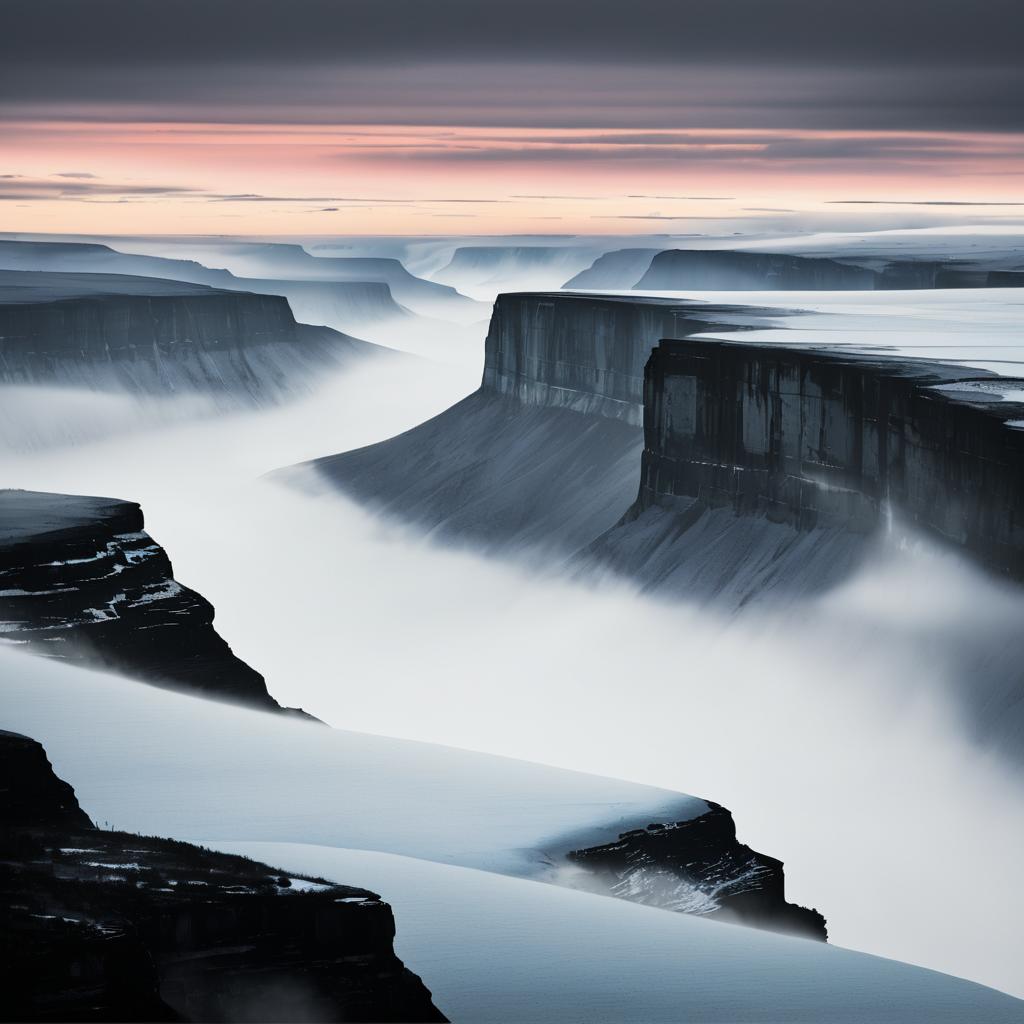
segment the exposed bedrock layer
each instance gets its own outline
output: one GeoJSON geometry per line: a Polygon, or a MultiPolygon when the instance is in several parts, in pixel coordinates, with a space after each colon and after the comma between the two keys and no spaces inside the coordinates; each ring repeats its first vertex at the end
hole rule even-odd
{"type": "Polygon", "coordinates": [[[786,902],[783,862],[759,853],[738,842],[731,813],[719,805],[710,802],[708,811],[688,820],[668,824],[656,823],[621,834],[616,842],[570,852],[568,859],[591,872],[614,896],[673,911],[700,915],[821,940],[827,940],[826,922],[821,913],[786,902]]]}
{"type": "Polygon", "coordinates": [[[130,276],[2,271],[0,275],[0,381],[7,383],[81,385],[98,389],[158,394],[198,392],[253,401],[277,399],[299,385],[308,385],[327,368],[381,352],[377,347],[325,328],[296,323],[286,297],[213,289],[200,285],[130,276]]]}
{"type": "MultiPolygon", "coordinates": [[[[728,307],[692,306],[669,300],[540,293],[501,295],[496,302],[486,342],[485,368],[480,390],[439,416],[393,439],[352,452],[326,457],[309,464],[317,478],[389,514],[409,520],[450,540],[492,546],[521,545],[571,553],[613,525],[635,496],[640,462],[643,370],[649,351],[662,335],[682,336],[708,328],[700,316],[728,313],[728,307]]],[[[300,481],[307,473],[288,473],[300,481]]]]}
{"type": "MultiPolygon", "coordinates": [[[[1009,425],[1024,418],[1022,382],[944,364],[762,345],[664,340],[649,360],[645,389],[645,439],[639,497],[621,525],[597,546],[619,563],[627,552],[630,571],[651,583],[661,574],[681,582],[688,574],[679,540],[691,533],[697,576],[706,570],[709,534],[726,528],[734,538],[756,537],[760,550],[792,555],[795,572],[813,562],[816,547],[836,561],[846,538],[866,535],[892,515],[957,548],[992,571],[1024,581],[1024,432],[1009,425]],[[642,559],[635,543],[647,546],[649,559],[642,559]]],[[[722,562],[721,572],[751,574],[752,564],[722,562]]]]}
{"type": "Polygon", "coordinates": [[[391,908],[367,890],[285,875],[267,865],[178,842],[96,829],[79,806],[71,787],[55,775],[40,744],[24,736],[0,731],[0,888],[0,940],[4,969],[3,1019],[23,1021],[444,1021],[421,981],[394,954],[395,923],[391,908]]]}
{"type": "Polygon", "coordinates": [[[106,667],[150,683],[274,711],[286,711],[268,694],[264,677],[235,656],[213,627],[214,610],[209,601],[176,581],[166,552],[145,532],[142,509],[136,503],[114,499],[2,489],[0,493],[0,643],[12,644],[29,652],[80,664],[106,667]]]}

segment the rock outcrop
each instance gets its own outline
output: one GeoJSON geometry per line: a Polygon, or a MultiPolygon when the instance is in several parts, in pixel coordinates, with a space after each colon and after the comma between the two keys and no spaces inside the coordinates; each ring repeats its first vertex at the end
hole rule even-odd
{"type": "Polygon", "coordinates": [[[176,582],[167,554],[144,530],[143,514],[137,503],[114,499],[4,489],[0,494],[0,641],[39,654],[85,665],[104,667],[155,684],[271,711],[286,711],[269,695],[263,676],[236,657],[213,627],[214,608],[202,596],[176,582]]]}
{"type": "Polygon", "coordinates": [[[0,730],[0,824],[6,829],[29,825],[50,828],[93,829],[93,823],[79,805],[73,787],[55,774],[41,744],[31,738],[5,730],[0,730]]]}
{"type": "Polygon", "coordinates": [[[210,288],[203,285],[131,276],[0,271],[0,379],[3,383],[76,385],[98,390],[161,395],[199,393],[234,404],[275,401],[316,381],[326,371],[381,352],[377,347],[326,328],[296,323],[286,297],[210,288]]]}
{"type": "Polygon", "coordinates": [[[1024,582],[1024,431],[1014,424],[1024,420],[1024,382],[934,362],[755,344],[664,340],[649,359],[645,388],[645,442],[638,498],[621,523],[593,545],[589,555],[652,586],[739,600],[783,586],[807,592],[844,578],[859,548],[859,539],[886,525],[892,515],[954,547],[993,571],[1024,582]]]}
{"type": "Polygon", "coordinates": [[[820,913],[786,902],[783,862],[759,853],[738,842],[732,815],[720,805],[710,803],[706,812],[688,820],[672,823],[657,823],[621,834],[614,843],[571,851],[569,860],[591,872],[613,896],[668,910],[720,919],[823,941],[827,939],[826,921],[820,913]]]}
{"type": "Polygon", "coordinates": [[[72,789],[55,775],[40,745],[25,737],[0,731],[0,893],[0,940],[5,972],[3,1019],[25,1021],[444,1021],[423,984],[394,954],[395,923],[390,907],[370,891],[287,875],[267,865],[174,841],[95,829],[78,804],[72,789]]]}

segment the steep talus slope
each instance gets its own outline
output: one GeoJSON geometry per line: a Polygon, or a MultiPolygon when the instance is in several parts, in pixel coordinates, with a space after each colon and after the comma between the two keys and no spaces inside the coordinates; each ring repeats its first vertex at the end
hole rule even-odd
{"type": "Polygon", "coordinates": [[[399,437],[359,450],[321,459],[282,476],[299,484],[313,477],[386,513],[408,520],[451,541],[495,547],[518,546],[571,553],[609,527],[635,497],[641,445],[643,367],[651,347],[663,336],[682,337],[708,328],[699,317],[714,312],[727,317],[727,307],[695,306],[668,300],[543,293],[503,295],[496,302],[486,342],[485,366],[481,388],[461,403],[399,437]]]}
{"type": "Polygon", "coordinates": [[[114,499],[13,490],[0,490],[0,641],[34,653],[83,665],[104,666],[154,684],[176,688],[273,711],[284,711],[268,693],[263,677],[235,656],[213,627],[214,608],[202,596],[176,582],[167,554],[145,531],[142,511],[136,503],[114,499]]]}
{"type": "Polygon", "coordinates": [[[0,273],[0,381],[10,384],[79,385],[103,391],[125,391],[141,394],[201,393],[230,404],[275,401],[299,388],[309,388],[323,372],[380,353],[379,348],[331,330],[297,323],[284,297],[212,289],[205,286],[127,276],[4,271],[0,273]]]}
{"type": "Polygon", "coordinates": [[[684,341],[664,341],[649,360],[645,389],[645,443],[639,497],[620,523],[592,546],[588,557],[626,573],[648,586],[740,602],[783,590],[810,591],[842,580],[863,550],[863,540],[888,525],[892,516],[959,549],[988,569],[1024,581],[1024,433],[1011,425],[1024,416],[1020,381],[944,364],[789,347],[684,341]]]}
{"type": "Polygon", "coordinates": [[[288,875],[258,862],[174,841],[96,829],[79,806],[71,787],[56,776],[41,745],[27,737],[0,730],[0,891],[3,895],[0,930],[5,975],[3,1018],[24,1021],[328,1021],[444,1021],[421,981],[394,954],[395,923],[391,909],[373,891],[288,875]]]}

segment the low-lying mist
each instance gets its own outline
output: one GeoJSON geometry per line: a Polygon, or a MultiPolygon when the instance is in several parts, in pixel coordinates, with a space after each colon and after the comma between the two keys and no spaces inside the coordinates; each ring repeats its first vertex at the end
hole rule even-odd
{"type": "MultiPolygon", "coordinates": [[[[333,381],[308,400],[258,414],[227,416],[26,455],[8,451],[0,459],[5,485],[132,498],[142,503],[150,533],[168,550],[178,579],[214,602],[217,628],[240,656],[266,675],[270,693],[339,727],[483,750],[677,789],[718,801],[734,811],[742,841],[786,861],[790,898],[823,910],[834,942],[964,976],[1023,994],[1018,961],[1024,906],[1017,865],[1024,835],[1024,795],[1017,766],[978,740],[998,715],[964,711],[964,672],[1003,678],[1024,608],[1020,595],[922,543],[887,543],[857,577],[825,598],[782,615],[763,612],[731,618],[693,605],[654,602],[619,583],[588,587],[437,545],[337,498],[298,493],[259,477],[273,468],[388,437],[443,409],[476,386],[477,371],[409,361],[401,366],[370,366],[333,381]]],[[[986,713],[1003,697],[995,684],[986,713]]]]}

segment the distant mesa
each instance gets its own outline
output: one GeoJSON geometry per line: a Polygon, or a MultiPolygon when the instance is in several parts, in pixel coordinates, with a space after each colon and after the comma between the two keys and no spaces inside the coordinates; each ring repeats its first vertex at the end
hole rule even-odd
{"type": "Polygon", "coordinates": [[[143,513],[137,503],[115,499],[6,489],[0,493],[0,642],[31,653],[86,666],[107,668],[148,683],[274,712],[305,713],[282,707],[269,695],[263,676],[235,656],[213,627],[214,609],[202,596],[176,581],[167,554],[144,529],[143,513]]]}
{"type": "Polygon", "coordinates": [[[942,261],[924,258],[892,259],[859,254],[826,256],[710,249],[688,250],[659,250],[638,248],[611,251],[599,257],[592,266],[564,282],[563,289],[588,289],[674,291],[824,291],[1024,287],[1024,272],[993,268],[966,260],[942,261]]]}
{"type": "Polygon", "coordinates": [[[224,405],[272,403],[312,387],[326,370],[344,367],[386,351],[327,328],[297,323],[285,297],[211,288],[207,285],[122,275],[0,270],[0,382],[11,384],[83,386],[94,390],[156,395],[200,394],[224,405]]]}

